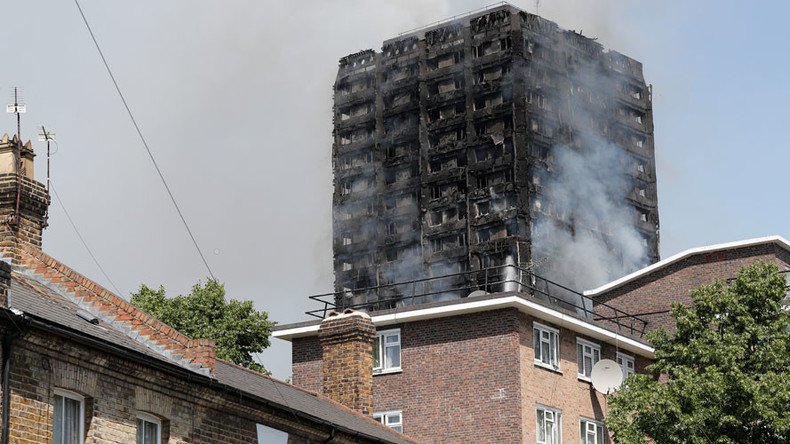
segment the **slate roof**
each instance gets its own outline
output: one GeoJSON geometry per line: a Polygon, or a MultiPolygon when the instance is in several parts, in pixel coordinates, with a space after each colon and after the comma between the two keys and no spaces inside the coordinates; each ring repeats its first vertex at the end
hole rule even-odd
{"type": "MultiPolygon", "coordinates": [[[[268,404],[290,411],[295,411],[304,416],[320,423],[330,423],[347,432],[358,433],[370,440],[394,444],[407,444],[416,442],[386,427],[375,421],[325,397],[218,359],[213,378],[215,382],[263,400],[268,404]]],[[[65,298],[56,285],[42,282],[15,270],[12,275],[8,296],[8,308],[21,311],[26,315],[51,324],[66,328],[78,334],[121,347],[181,370],[186,369],[151,347],[130,337],[127,332],[120,331],[100,318],[96,325],[76,315],[80,308],[75,303],[65,298]]]]}
{"type": "Polygon", "coordinates": [[[393,433],[392,430],[372,420],[361,418],[359,414],[338,403],[316,394],[272,378],[262,376],[249,370],[227,362],[218,360],[216,367],[216,377],[219,382],[286,407],[326,421],[334,424],[341,425],[366,435],[392,443],[415,443],[403,435],[393,433]]]}

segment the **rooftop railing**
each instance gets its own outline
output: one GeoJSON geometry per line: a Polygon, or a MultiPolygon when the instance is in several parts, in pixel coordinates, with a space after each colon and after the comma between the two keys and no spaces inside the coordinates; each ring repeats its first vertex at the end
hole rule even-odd
{"type": "Polygon", "coordinates": [[[648,321],[642,318],[634,316],[606,303],[597,302],[568,287],[537,275],[531,270],[514,265],[503,265],[483,269],[446,274],[441,276],[421,278],[402,282],[309,296],[323,306],[318,309],[307,311],[308,315],[323,319],[333,310],[339,311],[348,308],[370,312],[411,307],[425,303],[459,299],[489,294],[510,292],[533,299],[544,305],[569,311],[587,322],[601,323],[607,328],[640,337],[645,333],[648,321]]]}

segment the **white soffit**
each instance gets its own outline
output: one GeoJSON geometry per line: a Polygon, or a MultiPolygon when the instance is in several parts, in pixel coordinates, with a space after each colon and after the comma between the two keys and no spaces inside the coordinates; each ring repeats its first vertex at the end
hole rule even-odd
{"type": "MultiPolygon", "coordinates": [[[[472,300],[467,299],[461,303],[372,316],[372,321],[376,327],[382,327],[394,324],[446,317],[505,308],[516,308],[539,319],[601,341],[615,345],[619,348],[649,358],[654,358],[654,348],[640,342],[543,305],[514,295],[492,299],[472,300]]],[[[314,336],[318,334],[319,324],[292,328],[273,332],[272,336],[289,341],[296,338],[314,336]]]]}

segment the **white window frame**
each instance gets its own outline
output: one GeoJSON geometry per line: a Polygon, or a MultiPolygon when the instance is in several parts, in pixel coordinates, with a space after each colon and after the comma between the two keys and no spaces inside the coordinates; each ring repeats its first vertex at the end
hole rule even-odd
{"type": "Polygon", "coordinates": [[[377,331],[375,340],[373,346],[378,348],[379,363],[377,367],[374,356],[373,372],[375,375],[382,374],[401,372],[402,359],[401,352],[401,329],[390,329],[388,330],[377,331]],[[386,362],[386,349],[392,347],[397,347],[399,360],[398,360],[401,365],[395,366],[390,363],[386,362]],[[393,335],[397,335],[397,342],[393,343],[385,343],[385,337],[393,335]]]}
{"type": "Polygon", "coordinates": [[[538,404],[536,408],[536,421],[535,438],[537,444],[562,444],[562,412],[561,410],[538,404]],[[540,440],[538,431],[543,429],[545,433],[545,440],[540,440]],[[553,425],[553,426],[550,430],[546,430],[547,425],[546,422],[548,418],[553,425]]]}
{"type": "Polygon", "coordinates": [[[561,372],[560,367],[560,345],[559,330],[537,322],[533,322],[533,338],[534,360],[535,365],[546,368],[553,371],[561,372]],[[540,345],[544,343],[543,333],[549,334],[548,342],[550,355],[548,359],[549,362],[544,362],[540,345]],[[537,342],[538,347],[535,346],[537,342]]]}
{"type": "Polygon", "coordinates": [[[603,422],[582,417],[580,419],[580,444],[605,444],[607,439],[606,431],[603,422]],[[588,438],[590,432],[594,433],[594,437],[591,441],[588,438]]]}
{"type": "Polygon", "coordinates": [[[156,440],[155,444],[161,444],[162,428],[162,423],[161,419],[153,415],[147,413],[141,412],[137,412],[137,419],[146,422],[154,424],[157,426],[157,431],[156,440]]]}
{"type": "Polygon", "coordinates": [[[57,437],[54,436],[54,411],[56,407],[54,403],[56,396],[73,400],[79,402],[79,423],[78,444],[84,444],[85,405],[85,397],[75,392],[57,388],[53,388],[53,442],[62,442],[62,437],[61,435],[60,440],[56,441],[57,437]]]}
{"type": "Polygon", "coordinates": [[[581,369],[581,371],[577,371],[578,379],[591,382],[590,374],[594,366],[601,358],[601,345],[581,338],[577,338],[577,370],[581,369]],[[589,355],[591,362],[591,366],[588,370],[584,364],[584,358],[589,355]],[[585,351],[585,347],[590,347],[590,352],[589,354],[585,351]],[[597,360],[595,357],[597,351],[597,360]]]}
{"type": "Polygon", "coordinates": [[[623,374],[623,379],[627,378],[630,374],[635,374],[635,357],[618,351],[616,354],[616,360],[617,364],[621,367],[623,374]],[[631,368],[628,367],[627,363],[631,363],[631,368]]]}
{"type": "Polygon", "coordinates": [[[394,410],[390,411],[374,412],[372,416],[374,420],[378,421],[383,425],[387,427],[391,428],[399,432],[403,433],[403,415],[401,410],[394,410]],[[389,417],[394,415],[398,415],[399,421],[391,421],[389,417]]]}

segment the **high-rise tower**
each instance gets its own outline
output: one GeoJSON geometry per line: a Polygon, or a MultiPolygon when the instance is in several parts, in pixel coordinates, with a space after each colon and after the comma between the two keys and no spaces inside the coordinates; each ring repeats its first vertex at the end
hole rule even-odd
{"type": "MultiPolygon", "coordinates": [[[[381,53],[366,50],[341,58],[335,87],[333,165],[335,181],[333,227],[336,298],[339,305],[400,297],[400,290],[354,291],[363,288],[512,264],[580,290],[591,288],[658,260],[658,221],[651,93],[643,78],[641,63],[614,51],[606,51],[595,40],[508,5],[503,5],[384,41],[381,53]]],[[[441,283],[455,289],[479,277],[465,273],[441,283]]],[[[465,297],[469,291],[435,291],[431,298],[465,297]]]]}

